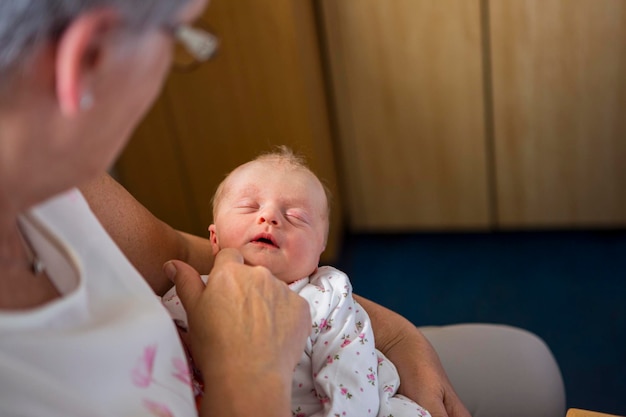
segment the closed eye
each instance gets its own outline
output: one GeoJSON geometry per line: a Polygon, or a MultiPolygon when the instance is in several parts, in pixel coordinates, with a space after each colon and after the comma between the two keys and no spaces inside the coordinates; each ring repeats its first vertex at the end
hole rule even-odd
{"type": "Polygon", "coordinates": [[[244,214],[248,214],[255,213],[258,209],[255,207],[248,206],[248,207],[243,206],[239,206],[234,208],[237,213],[244,214]]]}
{"type": "Polygon", "coordinates": [[[258,210],[259,206],[258,204],[252,201],[241,201],[243,202],[236,203],[232,208],[236,209],[241,212],[248,213],[258,210]]]}
{"type": "Polygon", "coordinates": [[[287,218],[294,222],[299,223],[305,224],[309,224],[309,222],[308,217],[304,214],[296,212],[287,212],[286,215],[287,218]]]}

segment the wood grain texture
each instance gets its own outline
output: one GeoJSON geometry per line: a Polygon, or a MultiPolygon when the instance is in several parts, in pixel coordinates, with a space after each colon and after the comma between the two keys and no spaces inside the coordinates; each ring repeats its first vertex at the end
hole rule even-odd
{"type": "Polygon", "coordinates": [[[480,26],[479,0],[322,0],[321,4],[337,122],[350,224],[353,230],[382,231],[436,229],[483,228],[489,223],[480,26]]]}
{"type": "Polygon", "coordinates": [[[592,411],[580,409],[576,409],[572,408],[567,411],[566,417],[620,417],[615,415],[592,411]]]}
{"type": "Polygon", "coordinates": [[[137,199],[161,219],[166,221],[175,228],[204,236],[207,228],[201,228],[196,209],[193,204],[186,179],[185,162],[178,156],[180,153],[175,126],[167,107],[168,103],[164,95],[155,104],[138,128],[126,148],[117,161],[115,168],[115,177],[137,199]]]}
{"type": "Polygon", "coordinates": [[[626,225],[626,2],[619,0],[499,0],[490,2],[490,9],[493,73],[496,169],[499,222],[502,227],[595,227],[626,225]]]}
{"type": "MultiPolygon", "coordinates": [[[[120,162],[119,171],[125,184],[154,212],[168,222],[196,234],[204,234],[212,219],[210,200],[215,189],[224,176],[238,165],[277,145],[285,144],[306,156],[311,167],[328,185],[334,195],[330,236],[324,260],[334,259],[340,241],[343,217],[331,138],[313,6],[311,2],[298,0],[273,0],[271,7],[262,0],[213,0],[204,15],[221,40],[221,47],[215,60],[188,74],[172,73],[155,109],[135,135],[136,147],[129,148],[120,162]],[[187,202],[183,204],[167,202],[167,190],[162,193],[142,192],[152,175],[157,175],[165,158],[170,165],[158,177],[167,176],[179,184],[180,192],[170,197],[187,202]],[[149,150],[152,137],[166,137],[175,144],[169,146],[157,145],[153,156],[149,150]],[[188,217],[184,222],[177,221],[181,217],[188,217]],[[167,133],[164,124],[160,118],[167,121],[167,133]]],[[[167,189],[171,191],[172,185],[167,183],[167,189]]]]}

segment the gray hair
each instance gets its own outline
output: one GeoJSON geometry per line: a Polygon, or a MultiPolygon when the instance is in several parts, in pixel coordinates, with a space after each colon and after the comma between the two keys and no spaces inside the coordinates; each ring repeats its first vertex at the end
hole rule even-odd
{"type": "Polygon", "coordinates": [[[60,34],[69,22],[83,12],[90,9],[105,7],[110,7],[119,11],[127,26],[132,29],[141,29],[148,26],[165,23],[169,21],[187,0],[0,0],[0,83],[31,56],[35,50],[49,40],[60,34]]]}

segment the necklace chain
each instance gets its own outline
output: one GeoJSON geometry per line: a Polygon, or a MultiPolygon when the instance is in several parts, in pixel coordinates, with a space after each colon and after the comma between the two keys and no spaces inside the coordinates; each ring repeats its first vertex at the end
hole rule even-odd
{"type": "Polygon", "coordinates": [[[18,234],[23,247],[27,254],[27,263],[30,270],[33,275],[38,276],[42,274],[45,270],[45,266],[43,262],[39,259],[36,252],[23,232],[22,228],[18,223],[18,234]]]}

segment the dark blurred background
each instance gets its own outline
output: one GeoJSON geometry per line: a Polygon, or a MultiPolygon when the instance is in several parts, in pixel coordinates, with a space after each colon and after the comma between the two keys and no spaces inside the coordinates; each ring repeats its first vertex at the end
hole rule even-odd
{"type": "Polygon", "coordinates": [[[440,325],[468,322],[499,323],[522,327],[540,336],[550,347],[561,369],[566,388],[567,406],[595,410],[626,416],[626,231],[590,232],[543,232],[452,234],[351,234],[346,237],[338,266],[351,277],[355,292],[401,313],[416,325],[440,325]]]}

